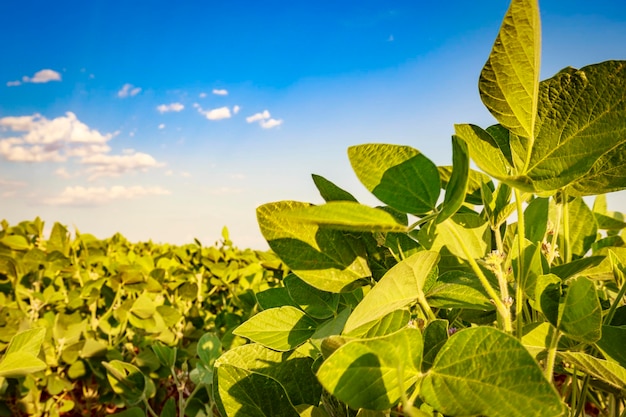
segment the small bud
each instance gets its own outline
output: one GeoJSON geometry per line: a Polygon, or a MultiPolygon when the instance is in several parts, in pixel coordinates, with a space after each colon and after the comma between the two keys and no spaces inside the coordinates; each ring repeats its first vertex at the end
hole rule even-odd
{"type": "Polygon", "coordinates": [[[447,331],[448,335],[451,336],[457,332],[458,330],[458,329],[454,327],[450,327],[447,331]]]}

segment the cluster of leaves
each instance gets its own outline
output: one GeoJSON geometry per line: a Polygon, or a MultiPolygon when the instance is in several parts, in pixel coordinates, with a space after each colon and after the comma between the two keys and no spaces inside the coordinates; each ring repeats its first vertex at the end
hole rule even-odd
{"type": "Polygon", "coordinates": [[[44,223],[38,218],[12,227],[3,221],[0,236],[0,415],[90,416],[107,415],[117,412],[126,417],[150,415],[173,416],[212,416],[212,365],[222,350],[245,343],[244,339],[232,334],[232,330],[257,311],[254,294],[277,285],[286,271],[274,254],[234,248],[224,228],[223,240],[213,247],[204,247],[198,242],[182,246],[148,243],[132,244],[119,234],[105,240],[98,240],[93,235],[77,233],[73,240],[65,227],[56,222],[47,240],[43,236],[44,223]]]}
{"type": "Polygon", "coordinates": [[[412,146],[368,144],[351,147],[347,152],[353,169],[364,186],[385,205],[375,208],[361,204],[349,193],[321,176],[312,176],[326,204],[316,205],[293,201],[272,202],[257,208],[258,224],[271,247],[292,271],[282,285],[256,294],[261,311],[233,331],[253,342],[225,352],[215,363],[218,408],[228,417],[451,416],[624,416],[626,396],[626,335],[624,215],[607,211],[605,193],[626,189],[626,61],[608,61],[579,69],[567,68],[549,79],[539,82],[540,28],[537,0],[513,0],[479,80],[480,98],[499,123],[486,129],[470,124],[455,125],[452,166],[437,166],[412,146]],[[482,172],[469,168],[471,159],[482,172]]]}

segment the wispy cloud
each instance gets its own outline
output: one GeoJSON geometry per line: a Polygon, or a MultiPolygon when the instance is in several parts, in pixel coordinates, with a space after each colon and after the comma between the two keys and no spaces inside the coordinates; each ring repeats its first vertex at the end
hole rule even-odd
{"type": "Polygon", "coordinates": [[[236,105],[233,108],[233,114],[236,114],[234,115],[238,114],[238,113],[240,110],[240,106],[236,105]]]}
{"type": "Polygon", "coordinates": [[[175,103],[166,104],[162,104],[158,106],[157,107],[157,111],[158,111],[162,114],[168,112],[178,112],[182,111],[185,107],[184,105],[178,102],[173,102],[175,103]]]}
{"type": "Polygon", "coordinates": [[[223,96],[228,95],[228,91],[225,89],[213,89],[212,92],[215,95],[219,95],[223,96]]]}
{"type": "Polygon", "coordinates": [[[270,114],[268,110],[265,110],[264,112],[252,114],[254,115],[245,118],[248,123],[251,123],[269,118],[270,118],[270,114]]]}
{"type": "Polygon", "coordinates": [[[144,171],[148,168],[163,166],[150,155],[132,150],[128,150],[122,155],[110,155],[111,148],[107,143],[118,133],[111,133],[103,134],[81,122],[74,113],[68,112],[63,116],[50,120],[38,114],[30,116],[6,117],[0,119],[0,131],[10,132],[15,135],[0,140],[0,157],[12,162],[28,162],[32,163],[49,161],[54,162],[63,162],[73,159],[85,166],[84,174],[91,180],[104,176],[116,176],[133,171],[144,171]]]}
{"type": "Polygon", "coordinates": [[[198,111],[202,114],[209,120],[219,120],[229,118],[231,117],[231,113],[228,107],[224,106],[224,107],[217,108],[209,110],[203,110],[198,106],[198,111]]]}
{"type": "Polygon", "coordinates": [[[201,98],[205,98],[207,97],[207,93],[203,92],[202,92],[198,95],[200,99],[201,98]]]}
{"type": "Polygon", "coordinates": [[[135,96],[140,93],[142,89],[133,85],[129,83],[127,83],[123,85],[123,87],[118,91],[117,96],[120,98],[132,97],[135,96]]]}
{"type": "Polygon", "coordinates": [[[13,86],[18,86],[24,83],[46,83],[52,81],[61,81],[62,79],[61,74],[53,70],[49,69],[42,69],[34,74],[33,77],[23,76],[21,81],[17,80],[13,81],[9,81],[6,85],[10,87],[13,86]]]}
{"type": "Polygon", "coordinates": [[[162,123],[158,125],[158,129],[161,130],[165,128],[166,126],[166,125],[162,123]]]}
{"type": "Polygon", "coordinates": [[[101,187],[91,187],[75,186],[73,187],[66,187],[58,196],[46,199],[44,202],[50,205],[73,206],[84,206],[103,205],[116,200],[125,200],[154,195],[169,195],[171,192],[161,187],[151,187],[135,186],[127,187],[123,186],[101,187]]]}
{"type": "Polygon", "coordinates": [[[283,123],[283,119],[276,119],[272,118],[268,110],[264,110],[263,112],[256,113],[250,116],[246,117],[246,122],[251,123],[258,122],[262,128],[267,129],[273,128],[279,126],[283,123]]]}

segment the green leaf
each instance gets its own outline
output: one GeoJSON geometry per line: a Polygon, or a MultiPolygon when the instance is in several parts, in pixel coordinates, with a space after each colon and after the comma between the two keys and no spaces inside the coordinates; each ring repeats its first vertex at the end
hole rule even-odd
{"type": "Polygon", "coordinates": [[[605,258],[604,256],[590,256],[581,258],[565,264],[554,266],[550,269],[550,273],[554,274],[564,280],[568,278],[579,274],[585,271],[590,268],[594,267],[600,264],[605,258]]]}
{"type": "Polygon", "coordinates": [[[442,207],[436,218],[436,223],[440,223],[454,215],[463,204],[467,191],[469,180],[469,167],[470,163],[467,145],[464,141],[457,136],[452,135],[453,161],[453,170],[449,181],[447,185],[446,191],[442,207]]]}
{"type": "Polygon", "coordinates": [[[315,184],[323,199],[328,202],[333,201],[350,201],[357,202],[356,198],[346,191],[335,185],[335,184],[323,177],[312,173],[312,177],[315,184]]]}
{"type": "Polygon", "coordinates": [[[382,202],[399,211],[418,215],[428,213],[435,208],[440,192],[440,178],[436,165],[417,150],[407,146],[380,144],[367,144],[349,147],[348,154],[352,167],[360,181],[382,202]]]}
{"type": "Polygon", "coordinates": [[[4,245],[13,250],[20,251],[30,249],[31,245],[25,237],[20,235],[6,235],[0,239],[0,243],[4,245]]]}
{"type": "Polygon", "coordinates": [[[113,360],[109,362],[101,362],[107,372],[107,378],[114,392],[119,395],[130,405],[134,405],[141,401],[145,394],[148,385],[146,378],[136,366],[117,360],[113,360]]]}
{"type": "Polygon", "coordinates": [[[33,354],[26,352],[18,352],[6,353],[0,362],[0,377],[11,378],[16,378],[25,376],[46,369],[47,367],[46,363],[39,359],[33,354]]]}
{"type": "Polygon", "coordinates": [[[372,410],[382,410],[387,409],[398,402],[402,394],[400,388],[407,389],[417,381],[420,371],[423,345],[421,333],[418,329],[406,328],[395,333],[382,337],[360,340],[353,340],[340,347],[325,361],[317,372],[317,376],[324,388],[337,398],[353,408],[364,408],[372,410]]]}
{"type": "Polygon", "coordinates": [[[490,243],[490,232],[488,223],[476,213],[458,213],[436,226],[434,222],[421,229],[418,234],[418,240],[426,249],[434,251],[440,251],[445,247],[453,255],[462,259],[468,259],[468,255],[474,259],[483,258],[487,253],[490,243]]]}
{"type": "Polygon", "coordinates": [[[13,336],[5,353],[6,355],[19,352],[31,354],[36,357],[39,353],[46,334],[46,328],[34,328],[17,333],[13,336]]]}
{"type": "Polygon", "coordinates": [[[608,230],[620,230],[626,228],[626,220],[624,217],[623,213],[619,212],[608,211],[606,199],[606,195],[602,194],[596,196],[592,210],[599,229],[608,230]]]}
{"type": "Polygon", "coordinates": [[[553,326],[558,327],[559,315],[559,308],[562,292],[562,280],[557,276],[553,274],[545,274],[537,277],[534,300],[536,300],[535,307],[538,311],[540,311],[553,326]]]}
{"type": "Polygon", "coordinates": [[[505,127],[515,134],[533,140],[535,120],[537,112],[537,105],[540,65],[541,35],[539,9],[536,0],[512,0],[501,27],[488,60],[481,72],[479,80],[479,90],[482,101],[496,119],[505,127]]]}
{"type": "Polygon", "coordinates": [[[157,357],[161,365],[171,369],[175,364],[177,352],[177,347],[171,347],[164,345],[160,343],[157,343],[150,346],[157,357]]]}
{"type": "Polygon", "coordinates": [[[536,191],[552,191],[568,186],[568,194],[581,196],[602,194],[626,188],[626,137],[623,133],[626,128],[626,61],[606,61],[576,70],[571,68],[562,71],[550,79],[542,82],[540,86],[535,146],[533,148],[527,173],[532,180],[536,191]]]}
{"type": "Polygon", "coordinates": [[[420,394],[424,401],[445,415],[485,415],[491,417],[531,416],[554,417],[563,415],[565,411],[558,394],[554,388],[545,378],[542,371],[534,359],[519,341],[510,335],[490,327],[476,327],[462,330],[453,335],[439,352],[432,367],[423,379],[420,394]]]}
{"type": "Polygon", "coordinates": [[[196,348],[198,357],[199,357],[202,364],[208,368],[212,368],[215,361],[220,357],[222,350],[222,345],[220,340],[215,334],[211,333],[206,333],[201,336],[199,340],[196,348]]]}
{"type": "MultiPolygon", "coordinates": [[[[481,192],[481,186],[484,184],[492,190],[495,188],[489,176],[475,170],[471,169],[469,171],[469,178],[465,198],[465,202],[471,204],[482,205],[481,192]]],[[[443,188],[447,189],[452,173],[453,167],[451,166],[438,166],[438,168],[443,188]]]]}
{"type": "Polygon", "coordinates": [[[258,304],[264,310],[289,305],[296,307],[298,307],[298,305],[291,297],[286,287],[273,287],[255,294],[258,304]]]}
{"type": "Polygon", "coordinates": [[[234,330],[233,334],[244,337],[275,350],[282,351],[292,350],[310,338],[316,330],[317,323],[300,310],[291,306],[280,307],[262,311],[252,317],[234,330]]]}
{"type": "Polygon", "coordinates": [[[218,394],[227,416],[266,417],[300,417],[291,403],[284,389],[278,381],[265,375],[230,365],[224,364],[217,368],[218,386],[218,394]]]}
{"type": "Polygon", "coordinates": [[[510,155],[510,150],[508,142],[504,143],[495,139],[490,133],[477,126],[469,124],[457,124],[455,127],[455,134],[467,143],[469,152],[471,158],[478,166],[482,170],[489,175],[500,180],[506,180],[515,170],[507,155],[510,155]]]}
{"type": "Polygon", "coordinates": [[[284,278],[283,283],[286,287],[291,298],[311,317],[319,319],[325,319],[334,315],[337,310],[340,298],[339,294],[322,291],[308,284],[293,274],[291,274],[284,278]]]}
{"type": "Polygon", "coordinates": [[[376,320],[368,322],[342,334],[347,337],[364,338],[369,338],[383,336],[393,333],[407,326],[410,322],[411,314],[408,309],[400,309],[393,311],[376,320]]]}
{"type": "Polygon", "coordinates": [[[130,310],[130,312],[136,316],[141,319],[148,319],[152,318],[156,313],[156,306],[150,297],[146,294],[142,294],[135,300],[130,310]]]}
{"type": "Polygon", "coordinates": [[[383,210],[366,206],[361,204],[349,201],[336,201],[317,206],[311,206],[299,208],[285,212],[284,216],[290,220],[318,225],[340,230],[352,231],[377,232],[407,232],[407,227],[401,224],[397,223],[392,215],[383,210]]]}
{"type": "MultiPolygon", "coordinates": [[[[565,248],[568,243],[571,254],[576,258],[582,257],[591,249],[591,245],[595,242],[597,235],[597,226],[593,214],[582,198],[578,197],[571,200],[566,205],[569,216],[569,243],[565,242],[565,235],[563,232],[566,224],[562,221],[559,228],[559,248],[565,248]]],[[[558,216],[556,212],[559,208],[553,202],[550,206],[550,220],[555,224],[558,216]]],[[[565,217],[562,214],[561,221],[565,217]]]]}
{"type": "Polygon", "coordinates": [[[495,309],[479,280],[474,274],[462,271],[448,271],[440,276],[437,281],[427,292],[425,296],[430,307],[447,309],[452,308],[459,308],[483,310],[483,311],[495,309]]]}
{"type": "Polygon", "coordinates": [[[601,339],[596,342],[596,346],[602,351],[603,356],[612,361],[616,362],[626,369],[626,351],[623,346],[626,346],[626,327],[610,326],[603,326],[601,331],[602,335],[601,339]]]}
{"type": "Polygon", "coordinates": [[[438,261],[439,257],[436,252],[422,251],[413,255],[399,263],[389,270],[381,279],[367,294],[354,310],[347,321],[344,331],[346,334],[367,323],[378,320],[390,313],[416,302],[419,297],[423,297],[423,287],[427,277],[438,261]]]}
{"type": "MultiPolygon", "coordinates": [[[[313,364],[313,359],[296,351],[285,353],[275,351],[256,344],[249,344],[234,348],[224,353],[215,363],[221,395],[223,400],[228,396],[237,397],[226,389],[222,377],[224,373],[222,368],[227,366],[253,372],[257,375],[269,378],[274,382],[269,381],[263,382],[269,384],[270,391],[266,392],[265,401],[269,402],[274,401],[278,402],[282,399],[270,396],[273,384],[278,383],[284,391],[290,404],[296,405],[301,404],[309,404],[314,405],[319,404],[322,389],[312,370],[313,364]],[[229,393],[226,397],[223,392],[229,393]]],[[[247,386],[246,375],[250,374],[240,374],[244,376],[238,381],[234,381],[239,386],[247,386]]],[[[259,385],[253,389],[260,394],[267,388],[263,385],[259,385]]],[[[230,380],[237,375],[230,375],[230,380]]],[[[258,381],[264,381],[259,376],[258,381]]],[[[235,388],[233,392],[238,393],[235,388]]]]}
{"type": "Polygon", "coordinates": [[[270,247],[294,273],[306,282],[319,289],[331,292],[347,292],[362,284],[360,280],[372,276],[365,258],[365,249],[362,243],[345,232],[323,228],[313,224],[304,223],[289,219],[281,214],[285,211],[307,207],[309,204],[290,201],[265,204],[257,209],[257,217],[262,234],[268,242],[270,247]]]}
{"type": "Polygon", "coordinates": [[[597,358],[581,352],[558,352],[558,355],[565,361],[575,366],[582,371],[621,390],[626,386],[626,369],[618,364],[613,362],[597,358]]]}
{"type": "Polygon", "coordinates": [[[528,205],[524,211],[525,234],[525,238],[534,244],[541,243],[544,239],[547,229],[549,209],[549,199],[545,198],[534,198],[528,205]]]}
{"type": "Polygon", "coordinates": [[[424,344],[422,366],[422,372],[428,371],[431,367],[438,353],[447,341],[449,337],[449,324],[447,320],[438,319],[429,322],[423,332],[424,344]]]}
{"type": "Polygon", "coordinates": [[[599,300],[596,294],[595,285],[591,280],[585,277],[579,276],[566,281],[567,287],[564,299],[559,307],[559,324],[558,328],[569,337],[575,340],[587,343],[593,343],[600,339],[602,326],[602,312],[599,300]]]}

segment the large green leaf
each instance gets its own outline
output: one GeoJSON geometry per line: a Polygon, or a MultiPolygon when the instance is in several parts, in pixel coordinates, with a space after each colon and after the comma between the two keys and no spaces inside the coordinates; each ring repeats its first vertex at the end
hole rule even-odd
{"type": "Polygon", "coordinates": [[[620,364],[624,368],[626,368],[626,351],[623,346],[626,346],[626,327],[622,326],[602,326],[602,338],[596,342],[596,346],[600,349],[605,357],[620,364]]]}
{"type": "Polygon", "coordinates": [[[349,291],[360,284],[360,280],[371,275],[365,256],[365,249],[362,243],[356,238],[341,231],[324,228],[308,223],[304,223],[285,217],[282,212],[311,206],[309,204],[290,201],[283,201],[260,206],[257,210],[258,222],[262,233],[271,248],[292,271],[306,282],[319,289],[332,292],[349,291]]]}
{"type": "Polygon", "coordinates": [[[417,329],[405,328],[395,333],[382,337],[351,341],[340,347],[325,361],[317,372],[317,376],[324,388],[337,398],[355,409],[360,408],[375,410],[382,410],[387,409],[399,401],[401,395],[401,388],[406,390],[417,381],[420,371],[423,345],[421,332],[417,329]]]}
{"type": "Polygon", "coordinates": [[[555,389],[545,378],[537,363],[520,342],[512,336],[491,327],[476,327],[462,330],[452,336],[439,352],[432,367],[428,372],[422,382],[420,394],[424,401],[445,415],[482,415],[492,417],[530,416],[555,417],[563,415],[565,410],[555,389]]]}
{"type": "MultiPolygon", "coordinates": [[[[313,359],[296,351],[285,353],[272,350],[257,344],[249,344],[234,348],[224,353],[215,363],[215,367],[218,371],[218,381],[222,400],[229,398],[234,401],[239,395],[237,390],[231,392],[226,389],[227,385],[223,384],[222,376],[228,373],[228,379],[239,378],[233,382],[240,386],[247,386],[250,374],[227,371],[222,373],[222,368],[231,367],[251,372],[269,378],[279,384],[288,396],[290,404],[296,405],[301,404],[318,405],[322,389],[312,370],[313,364],[313,359]]],[[[269,386],[270,391],[266,392],[265,401],[270,402],[275,400],[280,403],[281,399],[272,399],[273,382],[265,381],[269,386]]],[[[262,398],[262,391],[268,387],[262,384],[254,388],[262,398]]]]}
{"type": "Polygon", "coordinates": [[[347,201],[336,201],[317,206],[311,206],[299,208],[285,212],[285,217],[289,219],[304,223],[309,223],[341,230],[351,231],[378,232],[407,232],[407,227],[397,222],[392,215],[383,210],[366,206],[355,202],[347,201]]]}
{"type": "Polygon", "coordinates": [[[439,224],[431,223],[419,230],[418,240],[427,250],[440,251],[445,247],[453,256],[468,260],[468,256],[474,259],[484,258],[490,246],[490,234],[489,225],[480,215],[473,213],[458,213],[439,224]]]}
{"type": "Polygon", "coordinates": [[[462,205],[465,199],[469,181],[469,167],[470,163],[467,145],[464,141],[457,136],[453,135],[452,139],[453,157],[453,168],[451,176],[448,182],[444,199],[441,209],[437,216],[436,222],[440,223],[455,214],[462,205]]]}
{"type": "Polygon", "coordinates": [[[274,379],[268,376],[227,364],[223,364],[217,368],[218,387],[217,391],[221,401],[221,405],[228,417],[300,417],[291,403],[282,385],[274,379]]]}
{"type": "Polygon", "coordinates": [[[382,144],[367,144],[349,147],[348,151],[349,159],[358,178],[365,186],[372,193],[380,200],[391,207],[405,213],[424,214],[429,212],[435,208],[440,192],[440,178],[436,165],[416,149],[406,146],[382,144]]]}
{"type": "Polygon", "coordinates": [[[527,171],[536,191],[551,191],[570,185],[568,193],[581,196],[601,194],[626,188],[626,101],[626,61],[607,61],[576,70],[570,68],[541,83],[539,95],[538,116],[536,128],[536,138],[527,171]]]}
{"type": "Polygon", "coordinates": [[[7,354],[0,360],[0,377],[11,378],[16,378],[25,376],[46,369],[47,367],[46,363],[39,359],[35,355],[25,352],[14,352],[7,354]]]}
{"type": "Polygon", "coordinates": [[[289,274],[283,281],[288,291],[291,298],[310,316],[319,319],[325,319],[334,315],[337,311],[340,295],[339,294],[322,291],[316,288],[311,286],[293,274],[289,274]]]}
{"type": "Polygon", "coordinates": [[[477,164],[479,168],[489,175],[500,180],[506,180],[515,170],[512,164],[510,146],[508,140],[504,141],[497,137],[499,141],[487,131],[477,126],[469,124],[455,124],[455,134],[467,143],[471,159],[477,164]]]}
{"type": "Polygon", "coordinates": [[[483,310],[491,310],[495,309],[479,280],[474,274],[462,271],[449,271],[439,276],[437,281],[427,292],[425,296],[430,306],[437,308],[461,308],[483,310]]]}
{"type": "Polygon", "coordinates": [[[302,311],[292,306],[283,306],[262,311],[252,317],[234,330],[233,333],[239,336],[245,337],[266,347],[280,351],[285,351],[293,349],[303,343],[311,337],[315,331],[317,323],[302,311]]]}
{"type": "Polygon", "coordinates": [[[593,343],[600,339],[602,326],[602,312],[600,303],[596,294],[595,285],[592,281],[585,277],[579,276],[566,281],[567,287],[564,298],[559,306],[559,329],[569,337],[576,340],[588,343],[593,343]]]}
{"type": "Polygon", "coordinates": [[[437,252],[421,251],[400,262],[388,271],[381,279],[366,295],[351,314],[343,331],[347,333],[367,323],[375,321],[394,311],[405,307],[416,302],[419,297],[423,297],[423,287],[427,277],[436,264],[439,258],[437,252]]]}
{"type": "Polygon", "coordinates": [[[479,89],[481,98],[484,104],[500,123],[515,134],[532,140],[537,109],[538,86],[540,67],[540,52],[541,44],[540,21],[538,5],[536,0],[513,0],[506,14],[490,55],[480,75],[479,82],[479,89]]]}
{"type": "Polygon", "coordinates": [[[597,358],[582,352],[559,352],[558,355],[571,364],[576,366],[580,370],[587,373],[596,378],[622,390],[626,387],[626,369],[618,364],[610,361],[597,358]]]}

